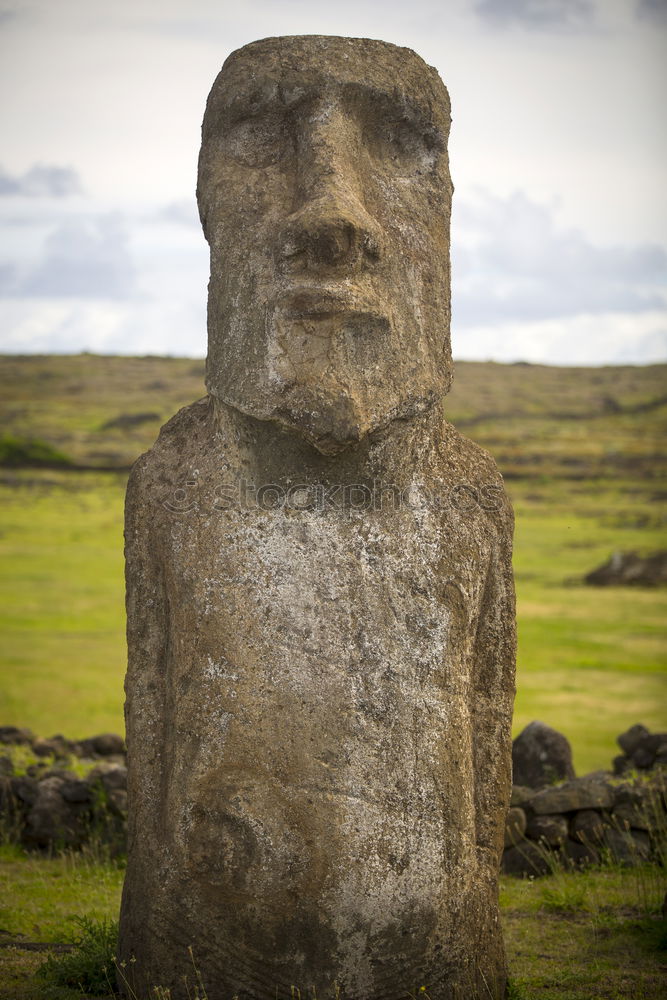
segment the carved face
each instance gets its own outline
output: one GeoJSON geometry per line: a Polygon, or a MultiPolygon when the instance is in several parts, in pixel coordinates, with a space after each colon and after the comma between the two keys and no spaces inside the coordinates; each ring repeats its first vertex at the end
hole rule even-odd
{"type": "Polygon", "coordinates": [[[207,102],[199,167],[198,198],[203,227],[211,250],[207,384],[210,393],[247,414],[296,429],[324,453],[332,454],[397,418],[408,418],[430,407],[447,390],[450,381],[449,230],[451,192],[446,146],[450,118],[448,96],[438,74],[410,50],[364,39],[304,36],[261,40],[231,54],[217,79],[207,102]]]}

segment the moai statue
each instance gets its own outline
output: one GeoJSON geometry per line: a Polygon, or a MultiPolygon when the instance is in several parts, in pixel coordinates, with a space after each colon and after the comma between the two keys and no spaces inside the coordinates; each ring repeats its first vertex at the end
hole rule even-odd
{"type": "Polygon", "coordinates": [[[128,867],[121,914],[121,971],[137,990],[168,985],[175,999],[188,995],[182,977],[193,979],[189,945],[211,1000],[276,1000],[299,988],[302,997],[397,1000],[424,986],[434,1000],[503,997],[506,974],[497,904],[497,876],[509,795],[515,635],[511,554],[512,514],[493,460],[446,423],[441,404],[451,380],[449,230],[452,187],[448,170],[449,100],[438,74],[410,50],[367,39],[308,36],[264,39],[231,54],[215,82],[205,110],[197,199],[210,251],[208,397],[178,412],[133,470],[128,490],[126,533],[129,665],[126,683],[130,822],[128,867]]]}

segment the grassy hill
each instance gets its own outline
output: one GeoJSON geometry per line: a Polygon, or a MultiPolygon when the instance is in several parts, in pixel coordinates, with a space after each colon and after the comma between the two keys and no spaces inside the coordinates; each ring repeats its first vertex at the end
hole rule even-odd
{"type": "MultiPolygon", "coordinates": [[[[667,729],[666,591],[585,587],[581,577],[617,549],[649,550],[667,546],[667,460],[663,449],[667,424],[667,365],[581,369],[458,362],[454,388],[443,403],[449,420],[495,455],[513,498],[517,516],[515,556],[520,641],[516,729],[537,717],[563,730],[572,740],[579,770],[607,765],[614,752],[614,737],[634,721],[667,729]]],[[[0,544],[0,622],[4,637],[0,682],[0,723],[28,725],[46,736],[59,730],[73,737],[122,728],[122,681],[125,661],[122,568],[122,498],[128,466],[153,442],[161,424],[181,406],[204,394],[204,362],[190,359],[82,356],[0,357],[1,466],[0,492],[5,518],[0,544]]]]}

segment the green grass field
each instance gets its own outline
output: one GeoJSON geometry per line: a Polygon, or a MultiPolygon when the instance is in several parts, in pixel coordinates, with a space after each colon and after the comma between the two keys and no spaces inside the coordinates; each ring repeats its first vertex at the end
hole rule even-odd
{"type": "MultiPolygon", "coordinates": [[[[665,505],[667,465],[659,444],[667,428],[667,365],[644,368],[552,369],[536,365],[458,364],[456,387],[446,402],[447,414],[466,434],[489,448],[498,460],[516,508],[515,566],[518,602],[519,646],[515,731],[537,717],[563,731],[572,742],[578,772],[609,766],[618,733],[639,720],[652,728],[667,728],[667,591],[632,588],[590,588],[581,583],[582,576],[618,549],[650,550],[667,546],[665,505]]],[[[27,725],[42,736],[60,732],[73,739],[101,731],[122,731],[124,640],[122,510],[127,465],[152,443],[161,421],[180,406],[203,394],[203,363],[185,359],[77,357],[0,359],[0,391],[3,432],[25,438],[36,437],[67,453],[78,469],[0,469],[0,498],[3,514],[0,542],[0,622],[3,638],[0,684],[0,724],[27,725]],[[158,416],[136,422],[117,419],[152,413],[158,416]]]]}
{"type": "MultiPolygon", "coordinates": [[[[665,888],[664,872],[647,865],[635,869],[605,868],[581,874],[558,872],[537,881],[501,878],[501,916],[511,979],[510,1000],[590,1000],[594,997],[609,1000],[662,1000],[667,942],[667,921],[660,919],[659,908],[665,888]]],[[[117,920],[124,869],[86,856],[67,855],[49,859],[30,857],[14,848],[0,848],[0,982],[5,1000],[74,1000],[82,995],[79,990],[56,987],[36,974],[49,952],[27,950],[23,942],[61,943],[76,939],[79,929],[77,918],[85,917],[96,921],[117,920]]],[[[97,961],[113,982],[113,962],[103,957],[97,961]]],[[[207,970],[201,970],[205,986],[207,970]]]]}

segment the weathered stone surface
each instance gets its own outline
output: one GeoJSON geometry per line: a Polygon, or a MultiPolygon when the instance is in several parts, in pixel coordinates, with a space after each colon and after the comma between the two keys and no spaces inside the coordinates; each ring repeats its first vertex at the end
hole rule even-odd
{"type": "Polygon", "coordinates": [[[15,799],[27,805],[32,805],[35,801],[37,797],[37,782],[27,775],[25,776],[16,776],[9,779],[10,794],[15,799]]]}
{"type": "Polygon", "coordinates": [[[600,860],[600,855],[597,849],[590,844],[567,839],[563,845],[560,852],[560,858],[561,862],[565,868],[583,868],[599,864],[600,860]]]}
{"type": "Polygon", "coordinates": [[[610,827],[605,830],[603,843],[611,855],[614,861],[625,866],[632,867],[642,863],[650,857],[650,842],[648,836],[642,831],[623,831],[610,827]]]}
{"type": "Polygon", "coordinates": [[[570,832],[573,839],[585,844],[599,844],[603,839],[605,827],[609,825],[601,813],[593,809],[584,809],[575,813],[571,821],[570,828],[570,832]]]}
{"type": "Polygon", "coordinates": [[[538,788],[551,785],[557,781],[575,777],[570,744],[565,736],[542,722],[534,721],[528,725],[514,741],[512,748],[513,780],[515,784],[538,788]]]}
{"type": "Polygon", "coordinates": [[[501,870],[505,874],[524,877],[532,877],[549,874],[552,870],[552,862],[546,849],[530,841],[524,841],[519,845],[507,848],[503,853],[501,870]]]}
{"type": "Polygon", "coordinates": [[[616,807],[613,811],[612,815],[614,823],[619,829],[624,830],[632,828],[646,830],[650,830],[651,822],[649,812],[644,808],[635,806],[628,804],[623,804],[616,807]]]}
{"type": "Polygon", "coordinates": [[[32,747],[33,752],[38,756],[42,757],[53,756],[60,759],[65,759],[72,753],[72,744],[61,735],[58,734],[47,739],[38,739],[33,742],[32,747]]]}
{"type": "Polygon", "coordinates": [[[122,756],[125,752],[125,743],[122,737],[117,734],[106,733],[81,740],[76,746],[77,753],[81,756],[94,758],[102,756],[122,756]]]}
{"type": "Polygon", "coordinates": [[[601,781],[581,778],[556,787],[542,790],[533,797],[530,804],[533,811],[538,815],[566,813],[582,809],[606,809],[612,806],[614,799],[612,788],[607,784],[601,781]]]}
{"type": "Polygon", "coordinates": [[[42,779],[37,786],[37,796],[27,816],[24,836],[28,844],[40,847],[63,846],[78,846],[82,841],[84,829],[75,808],[65,801],[61,794],[64,778],[53,776],[42,779]]]}
{"type": "Polygon", "coordinates": [[[545,816],[533,816],[527,824],[526,833],[530,839],[555,847],[564,843],[568,835],[568,822],[565,816],[559,815],[547,815],[545,816]]]}
{"type": "Polygon", "coordinates": [[[535,794],[535,789],[524,786],[513,785],[510,802],[511,807],[522,807],[528,804],[535,794]]]}
{"type": "Polygon", "coordinates": [[[614,757],[612,762],[613,772],[616,776],[621,776],[631,770],[633,765],[629,757],[623,754],[614,757]]]}
{"type": "Polygon", "coordinates": [[[614,807],[612,815],[616,826],[621,830],[632,828],[646,830],[657,829],[665,826],[665,809],[662,798],[660,782],[656,780],[652,781],[639,780],[635,782],[621,785],[614,789],[614,807]]]}
{"type": "Polygon", "coordinates": [[[91,792],[89,784],[85,781],[73,777],[65,780],[60,789],[60,793],[65,801],[73,803],[89,803],[91,800],[91,792]]]}
{"type": "Polygon", "coordinates": [[[667,746],[667,733],[647,733],[640,737],[630,757],[632,765],[640,769],[649,769],[653,766],[657,754],[667,746]]]}
{"type": "Polygon", "coordinates": [[[617,737],[617,741],[624,754],[631,755],[638,746],[643,736],[649,735],[649,731],[643,724],[635,724],[617,737]]]}
{"type": "Polygon", "coordinates": [[[648,555],[641,555],[633,551],[617,551],[612,554],[608,561],[586,575],[583,580],[588,584],[600,586],[618,585],[623,586],[643,586],[650,587],[664,585],[667,581],[667,550],[659,550],[648,555]]]}
{"type": "Polygon", "coordinates": [[[510,791],[510,719],[513,694],[514,620],[510,561],[511,511],[493,461],[446,423],[439,402],[450,381],[448,236],[451,191],[446,150],[450,104],[438,75],[409,50],[363,39],[305,37],[263,40],[231,55],[213,88],[204,120],[198,192],[201,217],[210,248],[208,398],[183,410],[164,428],[154,448],[135,465],[128,488],[126,534],[129,657],[127,689],[129,856],[121,919],[120,949],[142,985],[161,982],[180,998],[192,942],[211,997],[264,998],[300,990],[326,996],[336,981],[349,1000],[402,997],[418,981],[435,997],[504,995],[505,968],[497,907],[497,876],[510,791]]]}
{"type": "Polygon", "coordinates": [[[13,726],[0,726],[0,744],[28,745],[32,743],[35,737],[31,730],[25,728],[21,728],[13,726]]]}
{"type": "Polygon", "coordinates": [[[508,813],[505,826],[504,847],[514,846],[522,840],[526,831],[527,820],[525,812],[520,807],[511,807],[508,813]]]}

